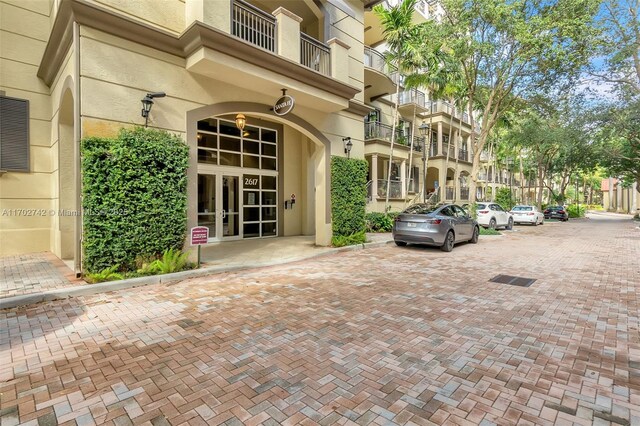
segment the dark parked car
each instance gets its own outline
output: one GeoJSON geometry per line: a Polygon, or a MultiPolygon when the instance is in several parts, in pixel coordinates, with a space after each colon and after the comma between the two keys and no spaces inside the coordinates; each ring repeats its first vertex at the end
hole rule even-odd
{"type": "Polygon", "coordinates": [[[548,206],[544,211],[544,219],[558,219],[562,221],[569,221],[569,216],[567,210],[562,206],[548,206]]]}
{"type": "Polygon", "coordinates": [[[478,223],[465,212],[461,207],[451,204],[433,206],[426,204],[414,204],[398,215],[394,222],[392,233],[395,243],[399,246],[405,246],[410,243],[440,246],[443,251],[450,252],[456,243],[468,241],[474,244],[478,242],[479,230],[478,223]]]}

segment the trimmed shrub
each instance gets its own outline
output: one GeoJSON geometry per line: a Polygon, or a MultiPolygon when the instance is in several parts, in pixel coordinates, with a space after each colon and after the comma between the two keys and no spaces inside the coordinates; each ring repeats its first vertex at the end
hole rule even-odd
{"type": "Polygon", "coordinates": [[[501,187],[496,192],[495,202],[501,206],[504,210],[509,211],[511,207],[510,204],[514,203],[515,199],[511,193],[510,189],[506,187],[501,187]]]}
{"type": "Polygon", "coordinates": [[[366,160],[352,159],[334,156],[331,160],[331,201],[333,237],[332,244],[337,239],[343,242],[339,237],[349,237],[348,242],[352,244],[363,243],[365,238],[366,177],[368,166],[366,160]]]}
{"type": "Polygon", "coordinates": [[[140,128],[130,130],[122,129],[116,138],[88,138],[82,141],[83,209],[83,267],[88,272],[101,271],[114,265],[119,265],[122,271],[136,270],[136,259],[143,257],[155,257],[170,249],[182,249],[186,232],[188,147],[180,138],[165,131],[140,128]]]}

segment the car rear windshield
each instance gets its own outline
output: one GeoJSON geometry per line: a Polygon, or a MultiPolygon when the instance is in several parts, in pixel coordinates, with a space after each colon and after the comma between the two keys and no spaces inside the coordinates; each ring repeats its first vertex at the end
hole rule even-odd
{"type": "Polygon", "coordinates": [[[515,206],[513,209],[513,211],[531,211],[532,209],[532,207],[530,206],[515,206]]]}
{"type": "Polygon", "coordinates": [[[548,207],[548,210],[552,210],[556,211],[563,210],[565,209],[561,206],[552,206],[548,207]]]}
{"type": "Polygon", "coordinates": [[[414,205],[409,207],[402,213],[407,214],[429,214],[435,211],[436,207],[424,205],[414,205]]]}
{"type": "Polygon", "coordinates": [[[477,209],[482,210],[480,209],[484,209],[486,208],[486,204],[482,204],[480,203],[478,204],[477,205],[477,209]]]}

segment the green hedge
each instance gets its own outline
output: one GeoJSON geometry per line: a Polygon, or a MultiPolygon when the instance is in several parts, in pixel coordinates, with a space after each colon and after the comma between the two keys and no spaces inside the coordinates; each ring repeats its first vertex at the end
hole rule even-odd
{"type": "Polygon", "coordinates": [[[584,217],[585,215],[585,206],[581,205],[580,204],[579,209],[578,211],[578,206],[574,204],[566,206],[566,209],[569,216],[569,218],[575,218],[584,217]]]}
{"type": "Polygon", "coordinates": [[[188,147],[180,138],[163,131],[138,128],[132,130],[122,129],[116,138],[87,138],[82,141],[83,223],[83,266],[86,272],[97,272],[116,265],[123,271],[136,269],[136,258],[160,255],[165,250],[173,248],[179,249],[183,246],[186,230],[188,147]]]}
{"type": "Polygon", "coordinates": [[[364,242],[366,195],[366,179],[368,166],[366,160],[352,159],[334,156],[331,160],[331,192],[332,222],[334,242],[344,242],[346,237],[351,237],[346,240],[351,244],[355,244],[364,242]]]}

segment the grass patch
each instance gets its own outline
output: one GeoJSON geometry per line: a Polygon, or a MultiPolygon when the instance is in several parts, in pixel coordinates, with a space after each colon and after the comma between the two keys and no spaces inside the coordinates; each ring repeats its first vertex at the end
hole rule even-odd
{"type": "Polygon", "coordinates": [[[497,230],[489,228],[480,227],[480,235],[501,235],[501,233],[497,230]]]}

